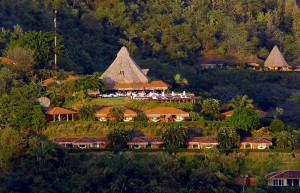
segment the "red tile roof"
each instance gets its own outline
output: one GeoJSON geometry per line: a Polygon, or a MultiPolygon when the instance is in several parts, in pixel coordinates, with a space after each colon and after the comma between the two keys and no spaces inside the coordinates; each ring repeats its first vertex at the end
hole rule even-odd
{"type": "Polygon", "coordinates": [[[54,82],[58,81],[56,82],[60,83],[64,83],[69,82],[69,81],[78,79],[79,77],[71,75],[70,75],[64,80],[60,80],[62,81],[56,80],[52,77],[44,80],[43,82],[42,80],[42,84],[45,86],[47,86],[47,84],[54,82]]]}
{"type": "Polygon", "coordinates": [[[252,137],[243,137],[245,138],[240,138],[240,142],[241,144],[244,143],[261,143],[266,144],[264,143],[272,144],[272,138],[262,138],[256,137],[258,138],[252,137]]]}
{"type": "Polygon", "coordinates": [[[96,116],[107,116],[111,108],[112,107],[105,107],[96,112],[96,116]]]}
{"type": "Polygon", "coordinates": [[[205,143],[203,144],[207,143],[211,143],[210,144],[212,143],[219,144],[217,140],[213,137],[193,137],[187,140],[188,144],[189,143],[197,142],[195,143],[205,143]]]}
{"type": "Polygon", "coordinates": [[[132,139],[127,143],[130,144],[150,144],[148,143],[157,144],[163,144],[163,140],[160,138],[162,137],[156,136],[152,137],[136,137],[132,139]]]}
{"type": "Polygon", "coordinates": [[[3,63],[13,64],[17,63],[13,60],[5,57],[0,57],[0,61],[3,63]]]}
{"type": "Polygon", "coordinates": [[[186,117],[190,116],[189,115],[189,113],[177,108],[173,107],[156,107],[158,108],[150,109],[143,112],[148,116],[155,115],[157,116],[158,115],[178,115],[186,117]]]}
{"type": "MultiPolygon", "coordinates": [[[[218,115],[217,118],[222,119],[224,119],[229,116],[233,116],[232,115],[234,111],[235,110],[231,110],[226,112],[225,112],[218,115]]],[[[253,111],[257,112],[260,116],[261,117],[263,117],[269,114],[268,112],[265,112],[257,109],[253,111]]]]}
{"type": "MultiPolygon", "coordinates": [[[[105,107],[96,112],[96,116],[107,116],[109,112],[112,107],[105,107]]],[[[135,111],[128,109],[124,109],[123,114],[124,112],[124,116],[137,116],[137,113],[135,111]]]]}
{"type": "Polygon", "coordinates": [[[148,141],[146,141],[143,139],[139,137],[136,137],[132,139],[128,142],[126,143],[129,144],[148,144],[148,141]]]}
{"type": "Polygon", "coordinates": [[[135,111],[128,109],[124,109],[124,116],[137,116],[137,113],[135,111]]]}
{"type": "Polygon", "coordinates": [[[53,138],[53,142],[60,143],[96,143],[94,142],[102,143],[106,143],[106,137],[102,136],[92,136],[90,137],[57,137],[53,138]]]}
{"type": "Polygon", "coordinates": [[[300,178],[300,170],[285,170],[287,171],[276,172],[272,172],[265,175],[266,178],[300,178]]]}
{"type": "Polygon", "coordinates": [[[47,114],[52,115],[67,114],[77,114],[77,112],[70,110],[59,107],[55,107],[53,108],[46,113],[47,114]]]}
{"type": "Polygon", "coordinates": [[[74,141],[80,137],[55,137],[54,139],[53,137],[53,142],[58,143],[69,143],[74,141]]]}

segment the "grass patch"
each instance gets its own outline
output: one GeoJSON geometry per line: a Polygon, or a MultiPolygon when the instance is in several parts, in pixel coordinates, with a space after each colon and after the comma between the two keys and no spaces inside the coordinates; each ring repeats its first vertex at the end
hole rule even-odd
{"type": "Polygon", "coordinates": [[[129,97],[115,97],[111,98],[100,98],[92,99],[90,102],[90,103],[100,106],[106,105],[111,106],[111,105],[116,106],[123,106],[125,104],[129,103],[129,97]]]}

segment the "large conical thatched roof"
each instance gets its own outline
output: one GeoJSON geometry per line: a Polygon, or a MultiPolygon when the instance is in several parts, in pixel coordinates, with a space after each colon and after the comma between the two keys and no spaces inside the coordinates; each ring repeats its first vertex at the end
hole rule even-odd
{"type": "Polygon", "coordinates": [[[269,67],[273,68],[278,67],[287,67],[289,66],[283,57],[277,46],[275,45],[267,58],[264,64],[265,67],[269,67]]]}
{"type": "Polygon", "coordinates": [[[149,82],[149,78],[144,74],[140,68],[130,56],[128,51],[127,51],[126,47],[122,47],[120,51],[118,53],[116,58],[110,66],[103,74],[100,78],[103,79],[103,80],[105,84],[122,83],[147,83],[149,82]]]}

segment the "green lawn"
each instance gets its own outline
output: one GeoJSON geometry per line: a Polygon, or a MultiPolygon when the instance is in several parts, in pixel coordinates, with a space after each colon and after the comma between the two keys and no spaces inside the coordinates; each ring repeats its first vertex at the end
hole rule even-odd
{"type": "Polygon", "coordinates": [[[106,105],[110,105],[108,106],[113,105],[120,106],[125,104],[129,102],[129,97],[115,97],[111,98],[98,98],[91,100],[91,104],[92,103],[99,106],[106,105]]]}

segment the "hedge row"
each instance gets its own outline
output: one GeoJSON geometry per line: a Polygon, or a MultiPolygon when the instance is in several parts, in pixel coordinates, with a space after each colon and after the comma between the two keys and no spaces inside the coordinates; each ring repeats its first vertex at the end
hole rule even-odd
{"type": "Polygon", "coordinates": [[[121,151],[140,152],[193,152],[198,153],[205,152],[224,153],[228,153],[232,152],[236,153],[241,152],[245,153],[252,152],[274,152],[289,153],[293,152],[294,153],[300,153],[300,151],[296,150],[292,151],[291,149],[261,149],[263,150],[255,149],[237,149],[239,148],[233,149],[192,149],[178,148],[174,149],[164,148],[143,148],[139,149],[127,148],[100,148],[102,149],[96,148],[92,148],[90,149],[67,149],[67,152],[72,153],[94,152],[112,152],[112,151],[116,152],[121,151]]]}
{"type": "Polygon", "coordinates": [[[47,124],[47,126],[51,126],[65,124],[74,124],[72,125],[79,124],[94,124],[106,126],[120,127],[127,126],[138,127],[157,126],[162,126],[162,127],[166,126],[171,125],[190,126],[202,126],[202,127],[206,125],[221,126],[230,126],[229,122],[221,121],[194,121],[174,122],[142,122],[138,121],[134,122],[117,122],[113,121],[109,122],[89,121],[55,121],[57,122],[52,122],[47,124]]]}

